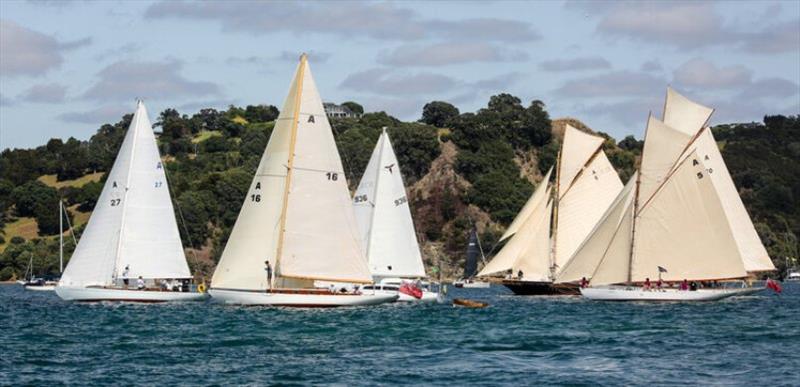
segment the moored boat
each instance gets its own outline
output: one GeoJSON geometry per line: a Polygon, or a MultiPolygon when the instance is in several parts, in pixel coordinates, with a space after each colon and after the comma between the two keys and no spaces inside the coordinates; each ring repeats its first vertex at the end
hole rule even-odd
{"type": "Polygon", "coordinates": [[[167,279],[188,284],[192,277],[187,264],[175,217],[165,172],[144,103],[138,100],[136,110],[117,156],[84,232],[55,289],[57,295],[66,301],[117,301],[140,302],[191,301],[203,300],[206,295],[198,292],[165,291],[161,286],[167,279]]]}
{"type": "Polygon", "coordinates": [[[373,283],[372,276],[360,246],[353,208],[340,156],[305,54],[302,54],[287,96],[220,260],[213,275],[209,292],[213,301],[232,304],[304,307],[327,307],[373,305],[397,300],[398,294],[384,295],[358,290],[338,292],[316,286],[321,282],[355,285],[373,283]]]}

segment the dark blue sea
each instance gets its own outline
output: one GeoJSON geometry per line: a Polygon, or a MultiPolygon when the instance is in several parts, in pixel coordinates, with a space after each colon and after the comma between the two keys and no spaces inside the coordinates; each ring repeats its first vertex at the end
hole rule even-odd
{"type": "Polygon", "coordinates": [[[319,384],[356,385],[755,385],[800,385],[800,284],[788,284],[781,296],[770,292],[712,303],[686,304],[593,303],[576,297],[547,298],[513,296],[504,288],[451,290],[449,296],[479,299],[492,303],[487,309],[459,309],[446,304],[424,305],[391,305],[367,308],[304,310],[225,306],[206,303],[147,305],[125,304],[74,304],[63,302],[53,293],[26,292],[16,285],[0,285],[0,384],[5,385],[296,385],[319,384]]]}

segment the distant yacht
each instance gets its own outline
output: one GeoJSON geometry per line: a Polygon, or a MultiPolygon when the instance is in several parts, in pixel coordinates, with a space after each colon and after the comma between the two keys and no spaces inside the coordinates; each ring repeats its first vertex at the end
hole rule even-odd
{"type": "Polygon", "coordinates": [[[430,302],[438,300],[438,293],[420,281],[427,276],[418,243],[400,167],[385,127],[379,138],[353,198],[355,215],[363,247],[373,279],[380,285],[364,287],[365,291],[375,290],[387,294],[400,293],[399,301],[421,301],[430,302]],[[404,284],[420,287],[421,293],[420,297],[405,292],[404,284]]]}
{"type": "Polygon", "coordinates": [[[641,167],[561,272],[557,280],[572,281],[588,272],[589,287],[580,289],[584,297],[595,300],[636,301],[710,301],[757,291],[763,288],[713,286],[702,288],[702,283],[715,285],[718,281],[745,279],[755,273],[775,270],[740,199],[711,132],[706,124],[713,110],[689,100],[668,88],[663,121],[650,116],[647,127],[641,167]],[[671,286],[658,287],[656,280],[669,282],[671,286]],[[674,287],[680,282],[682,289],[674,287]]]}
{"type": "Polygon", "coordinates": [[[305,54],[303,54],[281,111],[212,280],[209,292],[214,300],[234,304],[303,307],[321,307],[373,305],[397,300],[398,294],[385,295],[356,290],[357,285],[374,282],[362,251],[351,200],[338,150],[305,54]],[[330,287],[319,287],[323,283],[330,283],[330,287]]]}
{"type": "Polygon", "coordinates": [[[605,138],[589,134],[567,125],[564,134],[562,146],[557,160],[555,182],[550,183],[553,167],[549,170],[532,195],[501,238],[506,244],[481,271],[478,276],[483,277],[504,276],[502,283],[517,295],[547,295],[578,294],[578,283],[566,282],[554,283],[556,278],[585,238],[589,235],[608,207],[624,187],[602,148],[605,138]]]}
{"type": "MultiPolygon", "coordinates": [[[[59,280],[46,280],[43,278],[33,278],[33,260],[32,256],[29,265],[31,271],[31,275],[30,279],[21,283],[26,290],[41,291],[54,291],[59,280]]],[[[64,232],[63,227],[63,220],[66,218],[69,223],[69,217],[63,205],[63,201],[59,198],[59,274],[63,273],[63,236],[64,232]]],[[[69,227],[72,237],[75,240],[74,232],[70,224],[69,227]]]]}
{"type": "Polygon", "coordinates": [[[454,282],[453,285],[458,288],[489,288],[491,283],[474,278],[476,277],[479,257],[485,263],[485,258],[480,243],[477,229],[474,225],[470,231],[470,233],[466,253],[464,272],[462,278],[454,282]]]}
{"type": "Polygon", "coordinates": [[[187,284],[192,278],[185,257],[174,213],[166,176],[150,121],[143,101],[137,101],[137,108],[113,166],[83,234],[55,290],[60,298],[70,301],[120,301],[143,302],[190,301],[205,299],[203,294],[188,291],[188,285],[174,286],[185,291],[162,291],[165,282],[187,284]]]}

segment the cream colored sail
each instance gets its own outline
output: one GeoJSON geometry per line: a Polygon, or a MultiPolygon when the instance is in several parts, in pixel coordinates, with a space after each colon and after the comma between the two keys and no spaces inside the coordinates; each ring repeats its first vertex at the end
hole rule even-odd
{"type": "Polygon", "coordinates": [[[557,192],[559,197],[563,197],[575,178],[604,142],[604,138],[583,132],[569,125],[566,125],[558,166],[559,170],[559,174],[557,192]]]}
{"type": "Polygon", "coordinates": [[[359,239],[345,177],[332,132],[304,54],[299,64],[283,109],[274,129],[241,211],[212,280],[212,287],[239,289],[263,289],[267,287],[264,261],[269,259],[274,270],[278,287],[296,284],[310,285],[312,280],[325,280],[349,282],[372,282],[369,270],[359,246],[359,239]]]}
{"type": "MultiPolygon", "coordinates": [[[[545,218],[549,224],[550,212],[550,207],[543,199],[537,206],[526,220],[522,223],[517,232],[513,234],[503,248],[484,267],[478,274],[478,276],[488,276],[500,274],[506,274],[507,270],[512,270],[518,260],[538,239],[536,235],[540,219],[545,218]]],[[[550,190],[547,184],[540,184],[536,191],[542,191],[541,195],[535,192],[533,196],[540,195],[545,198],[550,196],[550,190]]],[[[549,267],[549,257],[547,255],[545,267],[549,267]]],[[[549,250],[549,232],[546,246],[549,250]]],[[[550,273],[548,269],[545,273],[550,273]]]]}
{"type": "Polygon", "coordinates": [[[739,251],[718,194],[701,158],[696,152],[692,152],[677,168],[655,195],[652,200],[638,211],[634,239],[634,251],[631,269],[630,281],[637,282],[657,278],[659,265],[667,270],[661,278],[670,281],[679,281],[684,279],[707,280],[745,277],[746,273],[739,251]]]}
{"type": "MultiPolygon", "coordinates": [[[[622,189],[623,185],[618,175],[603,151],[599,151],[578,174],[566,192],[562,194],[558,204],[557,229],[553,262],[557,272],[561,270],[577,249],[590,233],[622,189]]],[[[563,152],[562,157],[567,154],[563,152]]]]}
{"type": "Polygon", "coordinates": [[[97,203],[79,243],[60,280],[61,286],[78,286],[111,285],[129,267],[128,276],[133,278],[141,276],[146,279],[161,278],[191,278],[184,254],[171,201],[168,185],[145,105],[140,101],[97,203]]]}
{"type": "Polygon", "coordinates": [[[740,197],[715,140],[710,128],[706,128],[692,145],[697,148],[697,152],[705,166],[719,197],[744,264],[745,269],[749,272],[767,271],[776,270],[756,231],[751,219],[740,197]]]}
{"type": "MultiPolygon", "coordinates": [[[[632,246],[631,242],[634,223],[634,198],[632,198],[624,208],[624,212],[619,224],[600,260],[598,265],[592,274],[586,277],[591,279],[590,283],[594,286],[623,283],[628,282],[628,275],[630,271],[631,258],[631,250],[632,246]]],[[[634,187],[631,197],[637,195],[634,187]]]]}
{"type": "Polygon", "coordinates": [[[499,240],[499,242],[503,241],[507,239],[519,230],[520,226],[524,223],[534,210],[541,203],[545,202],[547,198],[544,194],[546,190],[538,188],[544,186],[546,187],[549,182],[553,168],[551,167],[545,175],[537,188],[531,196],[506,230],[499,240]]]}
{"type": "MultiPolygon", "coordinates": [[[[630,211],[635,192],[634,188],[637,177],[635,173],[617,196],[594,227],[590,234],[581,244],[575,253],[561,269],[558,274],[555,282],[559,283],[580,281],[583,277],[590,279],[603,258],[609,253],[609,247],[615,238],[626,238],[625,234],[617,236],[623,219],[630,211]]],[[[626,241],[630,246],[629,232],[626,241]]]]}
{"type": "Polygon", "coordinates": [[[550,201],[543,211],[535,211],[530,218],[530,223],[532,227],[524,247],[516,261],[512,266],[512,273],[516,275],[522,272],[522,281],[546,282],[551,280],[550,265],[550,215],[552,211],[552,201],[550,201]]]}
{"type": "Polygon", "coordinates": [[[680,94],[670,87],[667,90],[666,101],[664,109],[663,121],[666,125],[679,131],[689,136],[693,136],[698,133],[708,121],[713,112],[713,109],[699,104],[692,101],[680,94]]]}
{"type": "Polygon", "coordinates": [[[646,203],[675,166],[678,159],[692,139],[695,134],[688,134],[673,128],[651,115],[648,119],[640,169],[640,180],[639,197],[640,203],[646,203]]]}
{"type": "Polygon", "coordinates": [[[393,149],[388,133],[384,130],[381,134],[353,199],[356,218],[362,240],[362,248],[366,253],[372,275],[378,277],[422,278],[426,275],[418,243],[399,163],[393,149]]]}

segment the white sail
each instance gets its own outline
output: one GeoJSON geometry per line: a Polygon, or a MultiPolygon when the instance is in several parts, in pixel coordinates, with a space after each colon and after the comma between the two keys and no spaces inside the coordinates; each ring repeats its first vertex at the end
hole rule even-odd
{"type": "Polygon", "coordinates": [[[512,266],[512,273],[516,275],[522,272],[522,280],[527,281],[542,282],[551,281],[550,262],[550,215],[552,211],[552,200],[544,209],[544,211],[535,211],[530,218],[530,233],[526,232],[527,235],[523,250],[512,266]]]}
{"type": "Polygon", "coordinates": [[[62,276],[60,284],[66,286],[111,285],[115,277],[120,276],[127,264],[130,268],[128,277],[161,278],[191,278],[182,248],[165,175],[150,122],[143,103],[139,102],[136,111],[116,159],[81,239],[62,276]]]}
{"type": "Polygon", "coordinates": [[[603,151],[599,151],[588,163],[575,178],[573,183],[566,192],[562,194],[558,204],[557,233],[555,238],[554,263],[558,272],[573,255],[579,246],[584,241],[623,188],[623,185],[618,175],[603,151]]]}
{"type": "Polygon", "coordinates": [[[326,280],[349,282],[372,282],[368,267],[359,245],[359,238],[345,176],[332,133],[306,59],[303,54],[282,110],[220,262],[212,279],[212,287],[235,289],[263,289],[267,287],[264,261],[270,260],[280,286],[299,281],[326,280]]]}
{"type": "Polygon", "coordinates": [[[569,125],[566,125],[558,166],[559,170],[559,174],[557,191],[559,198],[565,194],[575,178],[604,142],[604,138],[583,132],[569,125]]]}
{"type": "Polygon", "coordinates": [[[742,257],[745,269],[749,272],[776,270],[757,233],[750,217],[740,197],[710,129],[706,127],[693,144],[707,169],[710,177],[719,196],[737,246],[742,257]]]}
{"type": "Polygon", "coordinates": [[[646,203],[676,165],[678,159],[692,139],[693,134],[688,134],[673,128],[651,115],[648,119],[640,169],[640,178],[639,197],[640,203],[646,203]]]}
{"type": "Polygon", "coordinates": [[[743,262],[718,194],[701,158],[696,151],[685,158],[656,193],[651,201],[639,209],[636,221],[634,248],[630,280],[636,282],[657,278],[659,265],[668,270],[661,275],[664,280],[679,281],[684,279],[705,280],[746,277],[743,262]]]}
{"type": "Polygon", "coordinates": [[[544,195],[545,189],[539,189],[539,187],[546,187],[549,182],[553,167],[551,167],[528,200],[501,237],[498,242],[504,241],[518,231],[521,226],[539,204],[545,202],[548,198],[544,195]]]}
{"type": "MultiPolygon", "coordinates": [[[[505,274],[508,270],[512,270],[518,261],[531,247],[538,239],[537,232],[540,228],[539,224],[541,219],[546,219],[549,231],[549,226],[550,212],[551,208],[543,199],[537,206],[526,220],[522,224],[516,233],[511,236],[505,245],[484,267],[477,276],[488,276],[500,274],[505,274]]],[[[546,184],[540,184],[536,191],[542,190],[541,194],[535,192],[533,196],[540,195],[545,198],[550,196],[551,191],[546,184]]],[[[549,274],[549,253],[544,257],[546,269],[545,273],[549,274]]],[[[545,246],[549,249],[549,232],[547,238],[548,241],[545,246]]]]}
{"type": "Polygon", "coordinates": [[[594,286],[623,283],[628,281],[632,256],[631,254],[634,220],[634,202],[636,191],[634,187],[631,199],[624,208],[624,212],[619,224],[610,241],[606,249],[600,258],[600,262],[592,274],[586,277],[591,279],[590,283],[594,286]]]}
{"type": "Polygon", "coordinates": [[[693,136],[698,133],[708,121],[713,112],[713,109],[699,104],[692,101],[680,94],[670,87],[668,87],[664,109],[663,120],[664,124],[689,136],[693,136]]]}
{"type": "Polygon", "coordinates": [[[354,208],[357,222],[362,240],[362,249],[366,253],[372,275],[378,277],[425,278],[425,272],[399,164],[385,129],[380,136],[354,197],[354,208]]]}
{"type": "MultiPolygon", "coordinates": [[[[608,252],[614,238],[625,238],[624,229],[622,235],[617,236],[622,222],[631,207],[635,192],[634,188],[637,177],[635,173],[617,196],[602,216],[589,235],[581,244],[574,254],[561,269],[557,275],[556,283],[580,281],[584,277],[590,279],[602,260],[608,252]]],[[[625,241],[630,245],[629,236],[625,241]]]]}

